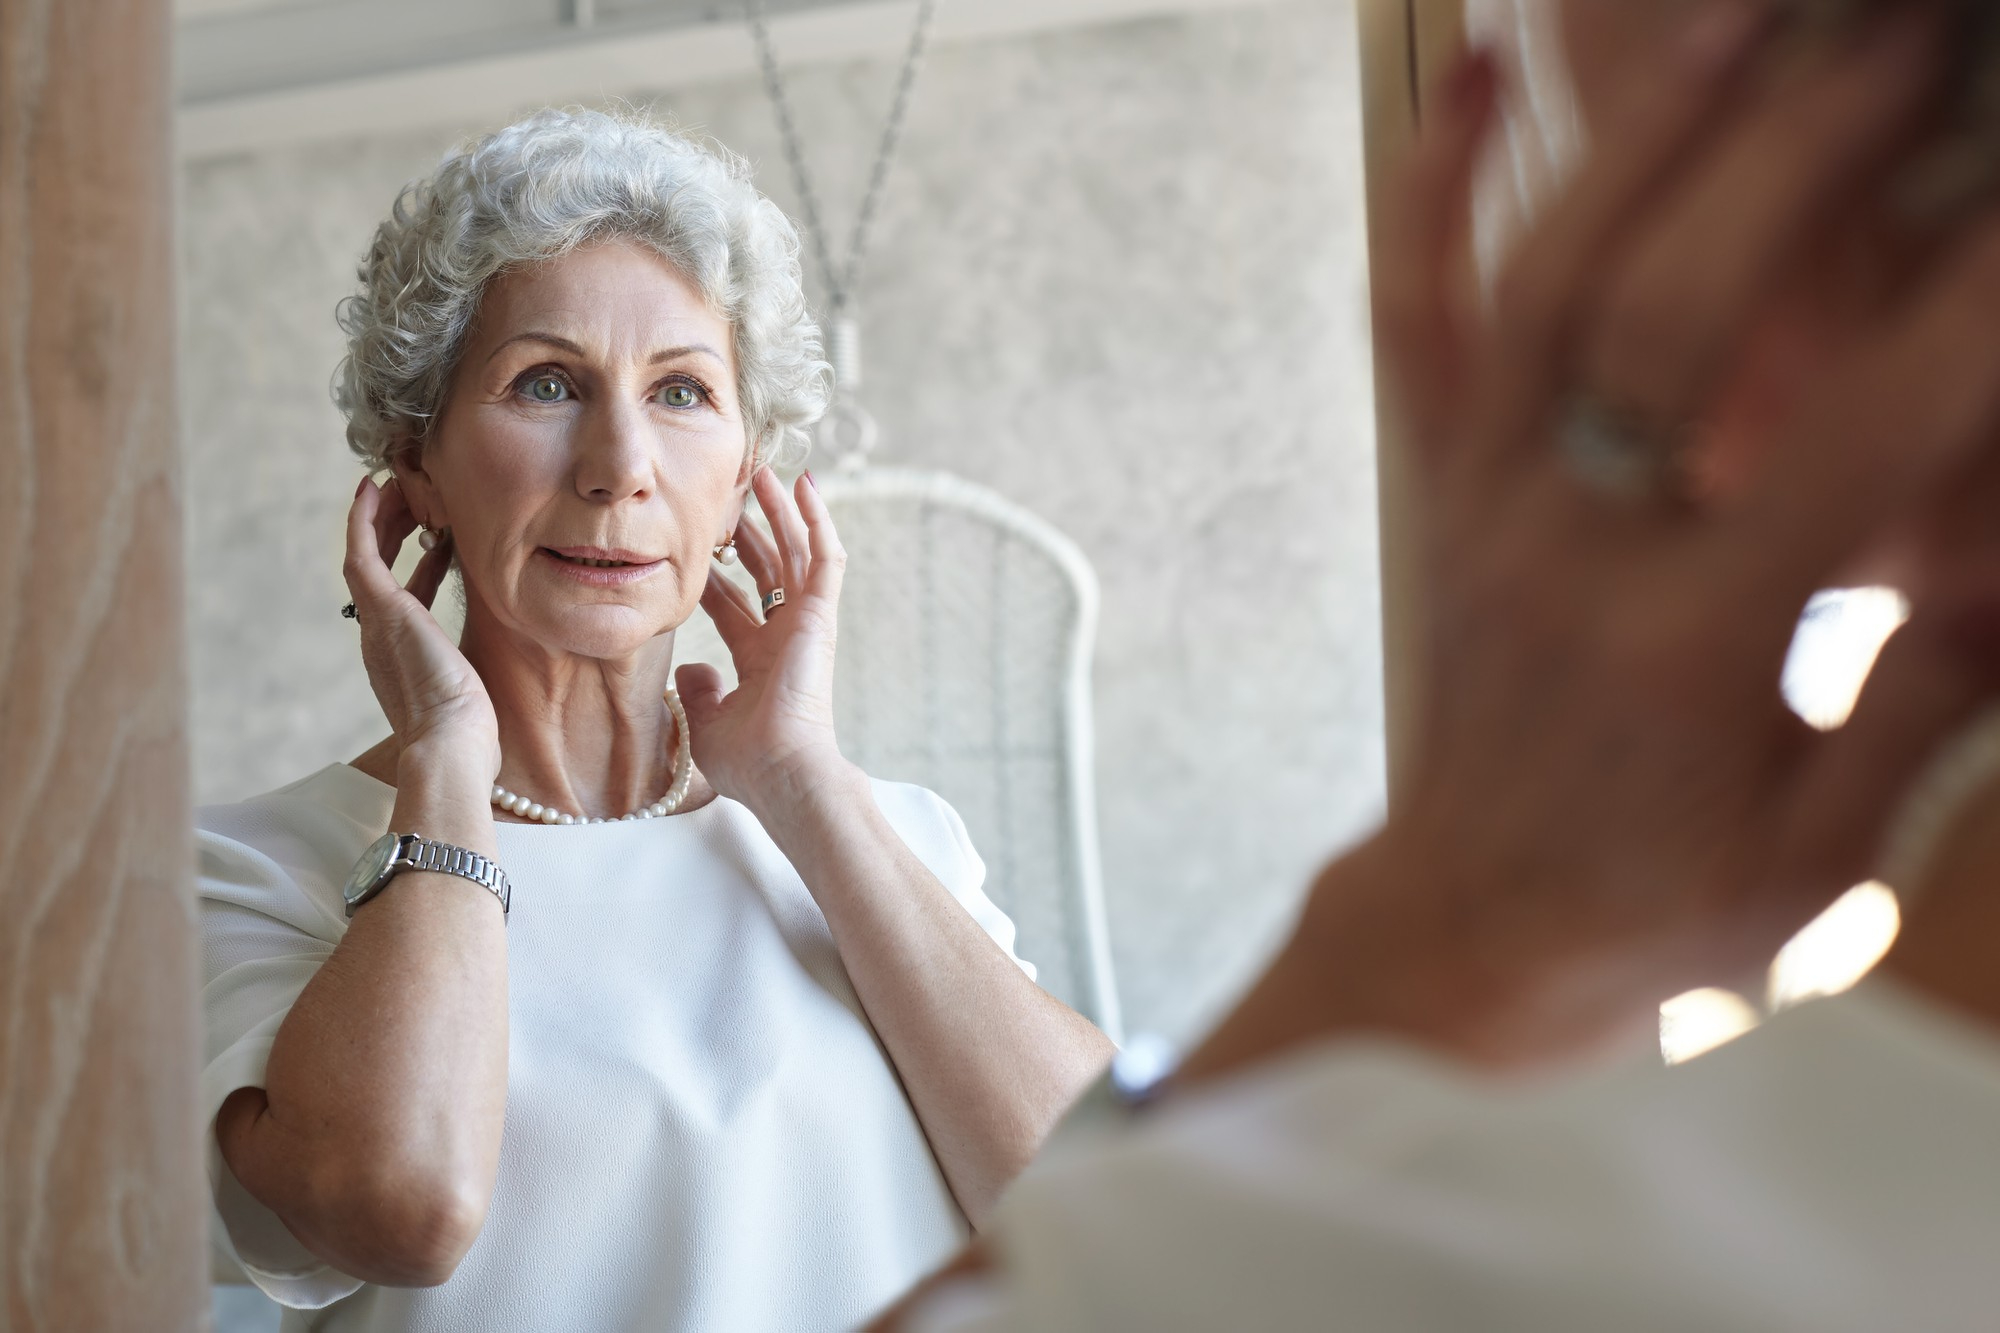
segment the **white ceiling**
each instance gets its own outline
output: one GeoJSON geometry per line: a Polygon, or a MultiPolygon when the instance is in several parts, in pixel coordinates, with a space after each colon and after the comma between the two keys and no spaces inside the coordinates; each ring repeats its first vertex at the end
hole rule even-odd
{"type": "Polygon", "coordinates": [[[185,20],[253,11],[293,7],[322,2],[320,0],[175,0],[173,7],[176,19],[185,20]]]}
{"type": "MultiPolygon", "coordinates": [[[[271,145],[508,114],[529,103],[581,100],[740,76],[755,68],[739,0],[176,0],[179,135],[183,156],[196,157],[271,145]]],[[[766,0],[774,41],[789,65],[891,54],[906,44],[915,0],[766,0]]],[[[936,35],[939,42],[963,41],[1175,12],[1264,3],[1260,0],[941,0],[936,35]]]]}
{"type": "MultiPolygon", "coordinates": [[[[177,27],[176,84],[182,105],[194,105],[489,56],[551,50],[586,40],[636,34],[714,21],[729,0],[469,0],[183,0],[177,27]]],[[[770,0],[775,13],[828,0],[770,0]]]]}

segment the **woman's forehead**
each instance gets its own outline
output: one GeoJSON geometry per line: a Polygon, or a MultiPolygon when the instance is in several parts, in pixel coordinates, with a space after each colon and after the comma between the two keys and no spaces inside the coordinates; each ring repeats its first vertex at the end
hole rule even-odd
{"type": "Polygon", "coordinates": [[[495,345],[531,331],[546,333],[598,354],[644,354],[661,347],[709,344],[725,349],[730,341],[728,322],[715,312],[697,285],[674,265],[648,247],[614,239],[586,246],[560,256],[511,268],[495,279],[483,296],[475,341],[495,345]]]}

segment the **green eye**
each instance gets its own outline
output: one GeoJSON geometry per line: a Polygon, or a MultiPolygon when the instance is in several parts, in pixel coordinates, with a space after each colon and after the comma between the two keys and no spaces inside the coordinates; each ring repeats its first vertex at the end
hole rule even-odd
{"type": "Polygon", "coordinates": [[[662,394],[662,401],[670,407],[685,408],[695,406],[699,400],[698,392],[687,384],[675,384],[667,387],[662,394]]]}
{"type": "Polygon", "coordinates": [[[534,378],[527,386],[529,395],[537,402],[556,402],[564,400],[567,396],[567,388],[563,381],[553,376],[545,375],[534,378]]]}

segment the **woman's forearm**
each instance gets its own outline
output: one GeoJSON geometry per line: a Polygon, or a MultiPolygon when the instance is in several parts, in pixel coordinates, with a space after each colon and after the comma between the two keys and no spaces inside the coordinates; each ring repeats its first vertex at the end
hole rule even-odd
{"type": "MultiPolygon", "coordinates": [[[[262,1089],[241,1089],[224,1104],[216,1125],[224,1158],[248,1191],[276,1213],[309,1249],[352,1276],[395,1285],[426,1285],[446,1279],[480,1228],[496,1171],[507,1079],[507,978],[503,912],[494,894],[469,880],[440,873],[405,871],[357,911],[343,940],[300,995],[277,1034],[262,1089]]],[[[390,828],[495,856],[488,796],[453,765],[405,753],[398,767],[398,793],[390,828]]]]}
{"type": "Polygon", "coordinates": [[[1471,883],[1425,851],[1441,838],[1396,833],[1384,830],[1328,865],[1314,882],[1294,932],[1256,983],[1175,1073],[1179,1087],[1223,1078],[1307,1045],[1341,1038],[1368,1037],[1406,1042],[1488,1069],[1533,1069],[1644,1038],[1666,993],[1643,953],[1557,918],[1508,919],[1503,906],[1534,889],[1489,866],[1471,883]]]}
{"type": "Polygon", "coordinates": [[[1336,859],[1320,872],[1292,935],[1241,1001],[1181,1063],[1174,1080],[1181,1087],[1227,1076],[1301,1046],[1342,1037],[1365,1036],[1406,1039],[1468,1055],[1468,1037],[1495,998],[1479,984],[1480,971],[1449,955],[1454,932],[1427,910],[1428,897],[1420,868],[1401,860],[1380,835],[1336,859]]]}
{"type": "Polygon", "coordinates": [[[756,810],[766,829],[795,866],[822,909],[866,1013],[889,1052],[954,1194],[975,1226],[1031,1157],[1078,1093],[1101,1071],[1114,1049],[1103,1033],[1029,980],[904,843],[877,806],[868,778],[850,765],[799,783],[790,795],[756,810]]]}

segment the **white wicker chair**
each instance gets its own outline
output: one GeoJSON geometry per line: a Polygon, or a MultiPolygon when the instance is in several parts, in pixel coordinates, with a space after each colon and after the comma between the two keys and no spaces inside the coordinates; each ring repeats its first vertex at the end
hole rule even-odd
{"type": "Polygon", "coordinates": [[[1090,674],[1098,605],[1095,575],[1080,549],[1046,522],[986,489],[945,474],[870,468],[828,475],[820,483],[850,557],[842,600],[836,715],[843,751],[874,776],[929,786],[958,809],[988,869],[987,893],[1019,926],[1019,953],[1037,965],[1043,985],[1120,1041],[1123,1033],[1104,914],[1094,800],[1090,674]]]}

